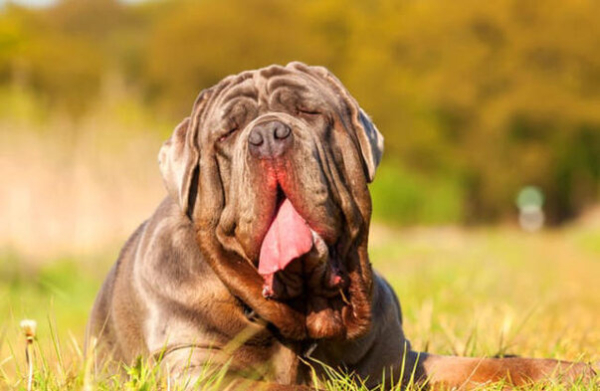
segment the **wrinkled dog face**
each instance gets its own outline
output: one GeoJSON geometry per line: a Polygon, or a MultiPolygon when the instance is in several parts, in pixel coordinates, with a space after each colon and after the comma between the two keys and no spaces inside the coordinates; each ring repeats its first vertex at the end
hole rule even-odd
{"type": "Polygon", "coordinates": [[[313,303],[341,308],[352,294],[351,286],[356,283],[348,258],[361,246],[365,247],[370,213],[370,200],[366,184],[371,181],[382,152],[382,137],[338,80],[323,68],[294,63],[284,67],[274,66],[229,77],[199,96],[191,117],[182,123],[160,152],[160,164],[168,190],[195,223],[199,233],[200,245],[210,257],[218,249],[221,255],[216,258],[233,257],[249,266],[261,277],[263,298],[281,301],[313,302],[312,308],[302,308],[304,312],[319,311],[313,303]]]}

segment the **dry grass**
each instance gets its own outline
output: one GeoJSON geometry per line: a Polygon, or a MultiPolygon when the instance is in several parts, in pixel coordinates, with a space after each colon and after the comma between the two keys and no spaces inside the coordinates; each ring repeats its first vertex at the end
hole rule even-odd
{"type": "Polygon", "coordinates": [[[41,261],[67,253],[93,253],[127,236],[143,219],[147,218],[165,193],[160,177],[157,161],[158,151],[168,132],[153,129],[142,121],[118,121],[101,111],[76,124],[58,119],[44,125],[21,124],[17,122],[0,123],[0,171],[3,177],[3,184],[0,188],[0,214],[2,221],[0,228],[0,248],[12,248],[31,259],[41,261]]]}
{"type": "MultiPolygon", "coordinates": [[[[597,277],[600,273],[600,250],[597,246],[600,235],[596,230],[579,227],[527,236],[512,228],[469,230],[452,228],[399,230],[375,225],[371,242],[373,264],[393,283],[403,305],[405,329],[415,348],[439,353],[478,356],[505,354],[594,362],[600,360],[600,289],[597,277]]],[[[34,358],[37,366],[34,382],[38,389],[80,389],[86,377],[85,363],[81,354],[81,344],[87,312],[102,278],[112,259],[89,258],[83,265],[60,262],[37,269],[29,269],[19,283],[0,279],[0,294],[9,298],[8,303],[0,307],[3,318],[0,340],[0,388],[23,388],[26,382],[25,342],[17,325],[23,317],[37,318],[39,326],[34,358]]],[[[140,362],[129,368],[125,378],[115,377],[108,372],[88,379],[93,389],[145,389],[165,386],[150,366],[140,362]]],[[[331,373],[328,389],[360,390],[346,375],[331,373]]],[[[595,385],[579,384],[573,390],[596,390],[595,385]]],[[[566,389],[556,386],[550,390],[566,389]]]]}
{"type": "Polygon", "coordinates": [[[582,227],[531,235],[509,228],[477,230],[470,231],[456,228],[424,229],[385,232],[372,242],[371,253],[376,267],[391,280],[402,301],[407,333],[417,348],[443,353],[465,355],[493,355],[506,353],[540,357],[550,356],[570,360],[598,360],[600,344],[600,290],[600,252],[597,244],[600,240],[600,232],[582,227]]]}

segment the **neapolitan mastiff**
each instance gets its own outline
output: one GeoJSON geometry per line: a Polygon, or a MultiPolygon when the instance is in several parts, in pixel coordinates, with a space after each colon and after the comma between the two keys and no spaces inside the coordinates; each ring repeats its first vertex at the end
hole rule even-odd
{"type": "Polygon", "coordinates": [[[150,219],[143,223],[128,241],[103,286],[92,311],[88,339],[97,338],[100,350],[118,361],[130,362],[139,356],[158,357],[171,373],[197,375],[208,366],[226,365],[232,380],[244,388],[261,386],[270,390],[301,390],[311,385],[312,373],[322,374],[321,363],[356,374],[372,387],[382,381],[415,379],[437,385],[470,387],[502,378],[517,385],[555,375],[570,379],[589,371],[585,365],[547,360],[512,358],[486,359],[442,356],[414,352],[404,336],[399,302],[387,282],[372,270],[367,250],[371,203],[367,184],[372,181],[383,151],[383,137],[344,87],[327,69],[293,62],[284,67],[272,66],[231,76],[199,94],[190,117],[181,122],[159,153],[160,168],[169,194],[150,219]]]}

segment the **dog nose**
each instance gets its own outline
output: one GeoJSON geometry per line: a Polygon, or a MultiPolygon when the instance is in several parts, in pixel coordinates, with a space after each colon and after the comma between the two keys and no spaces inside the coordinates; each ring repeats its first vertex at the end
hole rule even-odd
{"type": "Polygon", "coordinates": [[[291,128],[285,124],[279,121],[272,121],[256,125],[250,132],[248,139],[250,153],[254,156],[263,159],[275,158],[281,156],[291,146],[293,138],[291,128]]]}

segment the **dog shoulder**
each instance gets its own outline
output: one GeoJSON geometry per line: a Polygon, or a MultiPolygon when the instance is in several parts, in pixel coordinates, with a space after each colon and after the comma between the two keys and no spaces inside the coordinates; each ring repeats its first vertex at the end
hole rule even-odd
{"type": "Polygon", "coordinates": [[[204,261],[199,248],[193,223],[181,210],[176,202],[167,196],[147,222],[143,225],[138,239],[134,239],[135,250],[131,253],[135,265],[132,271],[134,275],[140,273],[150,273],[152,279],[171,274],[170,281],[178,282],[182,279],[200,273],[211,275],[212,271],[204,261]]]}

